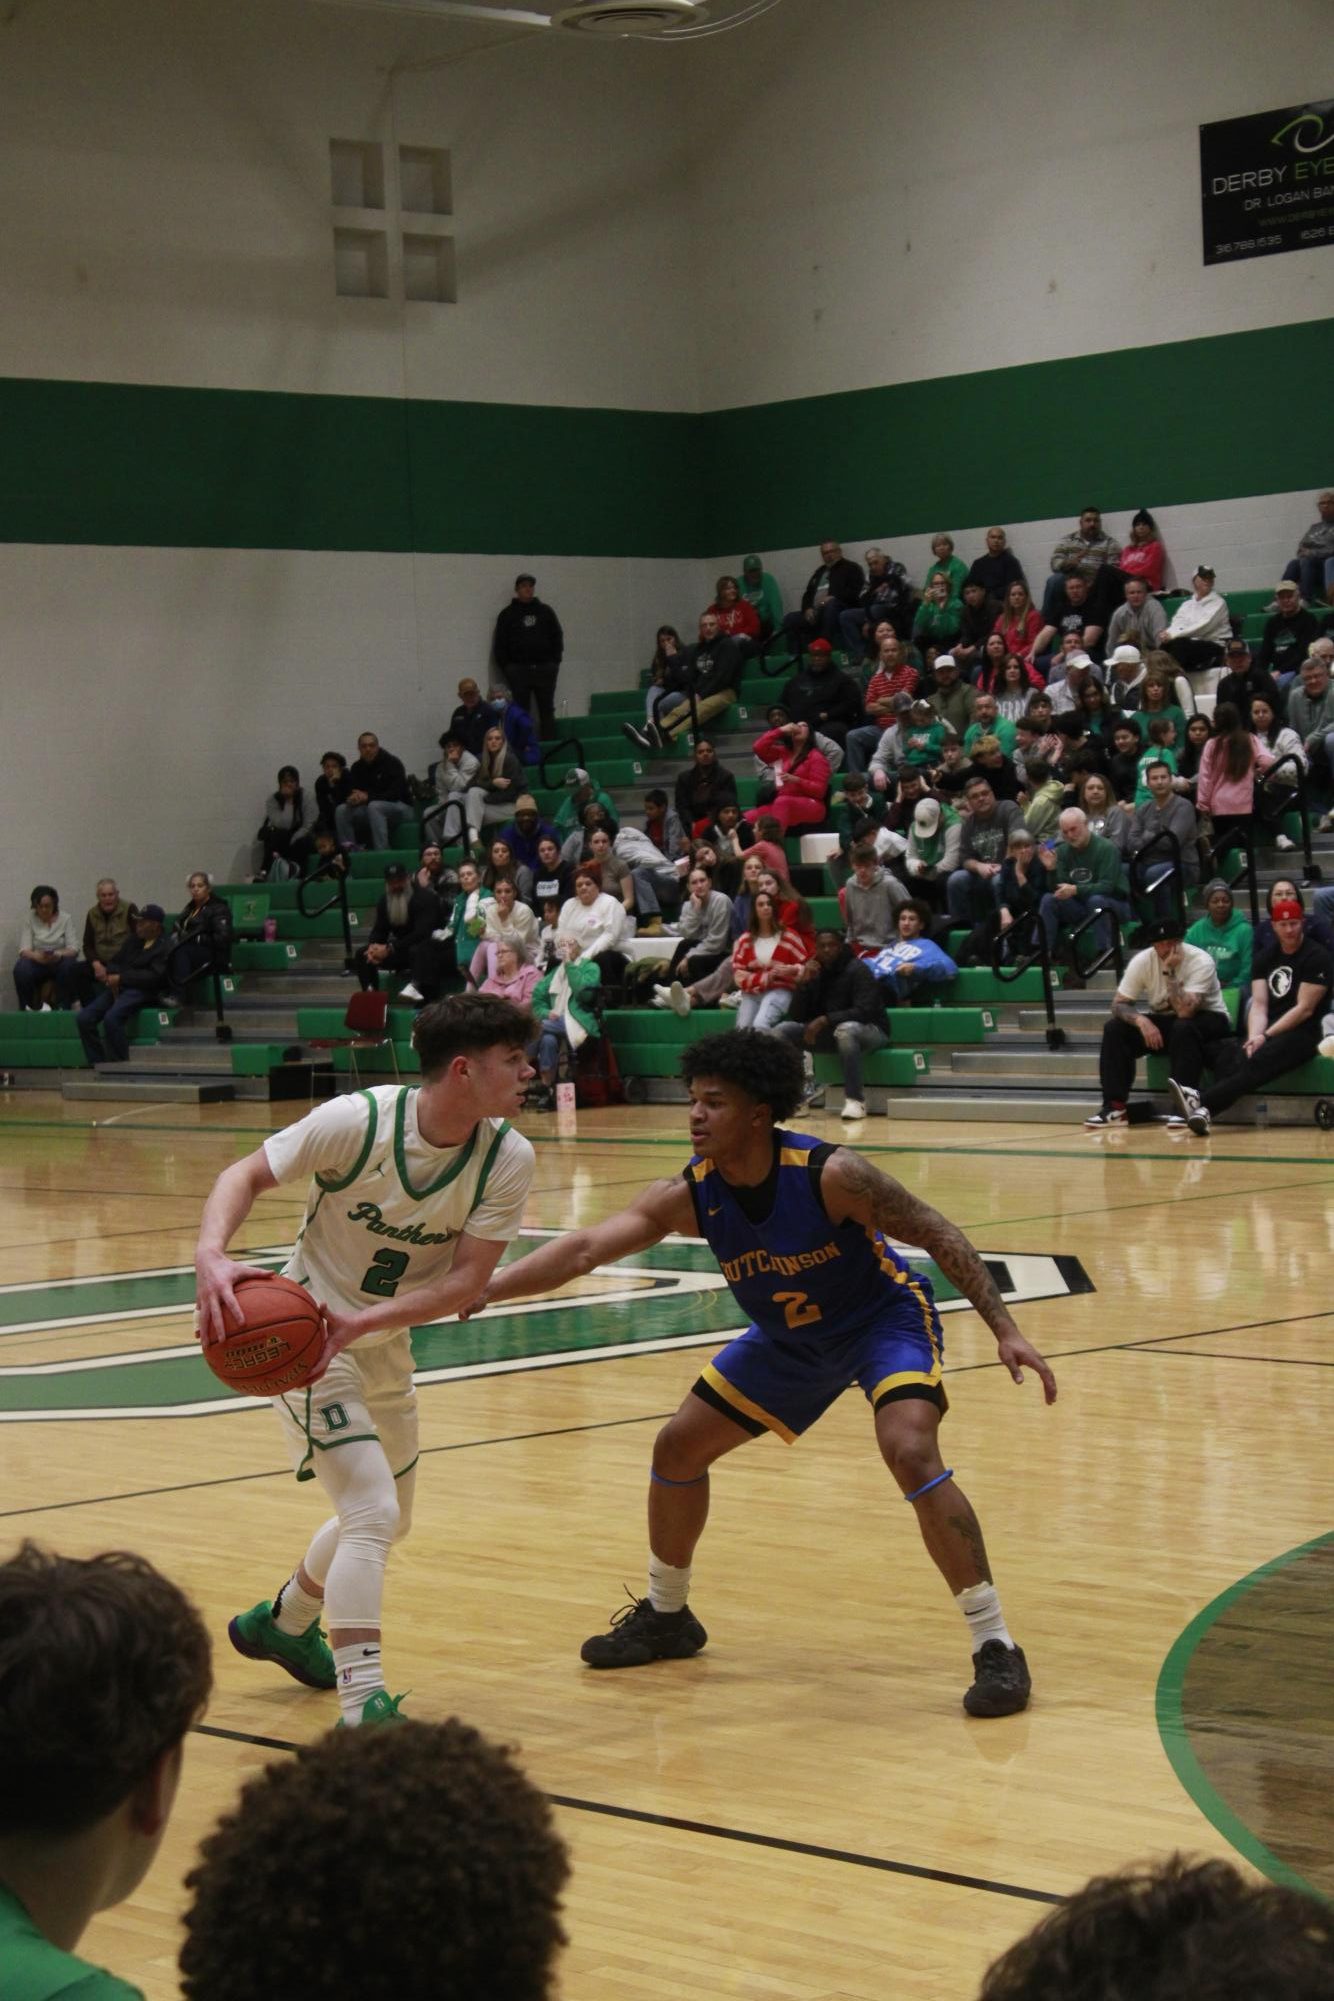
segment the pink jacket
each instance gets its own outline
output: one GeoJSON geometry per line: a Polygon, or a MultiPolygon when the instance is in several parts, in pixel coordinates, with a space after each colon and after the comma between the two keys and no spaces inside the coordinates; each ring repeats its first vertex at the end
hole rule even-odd
{"type": "Polygon", "coordinates": [[[1252,734],[1251,741],[1255,754],[1255,764],[1241,780],[1229,779],[1225,769],[1226,743],[1220,738],[1212,738],[1204,747],[1198,774],[1196,798],[1198,807],[1216,816],[1249,815],[1253,812],[1255,770],[1264,771],[1275,762],[1274,755],[1252,734]]]}
{"type": "Polygon", "coordinates": [[[782,791],[822,802],[828,798],[831,776],[829,764],[823,754],[811,744],[794,770],[792,742],[778,728],[767,732],[754,742],[753,749],[755,755],[780,773],[789,774],[782,791]]]}

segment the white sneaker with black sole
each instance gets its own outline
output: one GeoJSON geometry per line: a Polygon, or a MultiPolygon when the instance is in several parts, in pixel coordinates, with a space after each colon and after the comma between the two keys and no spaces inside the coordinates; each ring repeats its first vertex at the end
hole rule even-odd
{"type": "Polygon", "coordinates": [[[1124,1107],[1115,1106],[1101,1108],[1089,1115],[1084,1122],[1086,1129],[1101,1129],[1113,1126],[1124,1126],[1128,1124],[1128,1116],[1124,1107]]]}
{"type": "Polygon", "coordinates": [[[1198,1092],[1190,1087],[1181,1086],[1176,1080],[1168,1079],[1168,1089],[1178,1113],[1191,1133],[1198,1137],[1208,1137],[1211,1129],[1211,1114],[1202,1104],[1198,1092]]]}
{"type": "Polygon", "coordinates": [[[867,1109],[864,1102],[850,1098],[846,1098],[839,1114],[841,1119],[852,1122],[863,1121],[867,1118],[867,1109]]]}

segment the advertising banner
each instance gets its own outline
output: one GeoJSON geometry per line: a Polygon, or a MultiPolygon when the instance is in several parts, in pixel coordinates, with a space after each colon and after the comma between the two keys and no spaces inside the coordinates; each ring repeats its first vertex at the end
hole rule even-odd
{"type": "Polygon", "coordinates": [[[1204,264],[1211,265],[1334,244],[1334,101],[1334,97],[1200,126],[1200,150],[1204,264]]]}

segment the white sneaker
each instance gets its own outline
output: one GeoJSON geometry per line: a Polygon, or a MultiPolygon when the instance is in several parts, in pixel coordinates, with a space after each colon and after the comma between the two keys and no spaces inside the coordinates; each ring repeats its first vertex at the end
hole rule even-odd
{"type": "Polygon", "coordinates": [[[1327,832],[1334,831],[1334,813],[1326,812],[1317,824],[1317,832],[1327,832]]]}
{"type": "Polygon", "coordinates": [[[52,1011],[51,1004],[44,1001],[36,1011],[43,1013],[47,1013],[52,1011]]]}
{"type": "Polygon", "coordinates": [[[399,990],[399,999],[411,1002],[421,1002],[424,998],[420,991],[414,984],[410,982],[399,990]]]}
{"type": "Polygon", "coordinates": [[[689,996],[683,984],[678,980],[673,980],[668,990],[668,1003],[676,1014],[683,1018],[688,1017],[691,1011],[691,1004],[689,996]]]}
{"type": "Polygon", "coordinates": [[[1167,1085],[1176,1111],[1184,1120],[1189,1132],[1198,1137],[1209,1137],[1211,1125],[1211,1116],[1207,1108],[1202,1105],[1198,1091],[1190,1087],[1185,1087],[1170,1078],[1167,1085]]]}
{"type": "Polygon", "coordinates": [[[735,1010],[739,1008],[742,997],[740,991],[736,990],[721,996],[718,1005],[720,1009],[735,1010]]]}
{"type": "Polygon", "coordinates": [[[653,989],[652,1004],[655,1008],[666,1009],[672,1005],[670,990],[666,985],[655,985],[653,989]]]}
{"type": "Polygon", "coordinates": [[[1334,1058],[1334,1034],[1324,1038],[1318,1045],[1317,1054],[1325,1058],[1334,1058]]]}
{"type": "Polygon", "coordinates": [[[1290,855],[1298,843],[1289,839],[1286,834],[1280,834],[1273,844],[1277,848],[1281,848],[1285,855],[1290,855]]]}
{"type": "Polygon", "coordinates": [[[861,1101],[848,1098],[844,1103],[839,1116],[846,1121],[862,1121],[866,1119],[867,1113],[866,1105],[861,1101]]]}

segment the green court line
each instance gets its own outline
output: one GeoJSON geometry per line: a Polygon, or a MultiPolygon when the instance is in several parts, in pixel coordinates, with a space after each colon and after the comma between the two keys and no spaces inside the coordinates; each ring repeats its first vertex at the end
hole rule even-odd
{"type": "MultiPolygon", "coordinates": [[[[1095,1152],[1086,1147],[985,1146],[876,1143],[859,1140],[855,1148],[858,1153],[898,1155],[959,1155],[965,1157],[1088,1159],[1109,1163],[1165,1160],[1180,1157],[1160,1152],[1095,1152]]],[[[524,1134],[535,1147],[582,1145],[586,1146],[671,1147],[688,1155],[688,1140],[667,1135],[622,1136],[558,1135],[524,1134]]],[[[183,1127],[167,1122],[107,1127],[94,1120],[87,1123],[95,1129],[128,1136],[157,1130],[185,1136],[255,1136],[266,1138],[279,1127],[220,1127],[210,1128],[183,1127]]],[[[1281,1165],[1311,1166],[1322,1164],[1311,1155],[1281,1156],[1230,1155],[1214,1152],[1186,1156],[1210,1164],[1281,1165]]],[[[70,1132],[87,1130],[83,1123],[74,1121],[0,1119],[0,1130],[31,1131],[48,1129],[70,1132]]],[[[1334,1154],[1327,1163],[1334,1173],[1334,1154]]]]}
{"type": "Polygon", "coordinates": [[[1263,1580],[1334,1540],[1334,1531],[1314,1538],[1268,1561],[1224,1590],[1195,1616],[1175,1641],[1163,1663],[1155,1693],[1156,1722],[1164,1750],[1183,1788],[1219,1833],[1260,1872],[1273,1880],[1329,1901],[1324,1894],[1278,1858],[1220,1797],[1203,1771],[1191,1743],[1183,1712],[1183,1687],[1192,1658],[1212,1626],[1238,1600],[1263,1580]]]}

